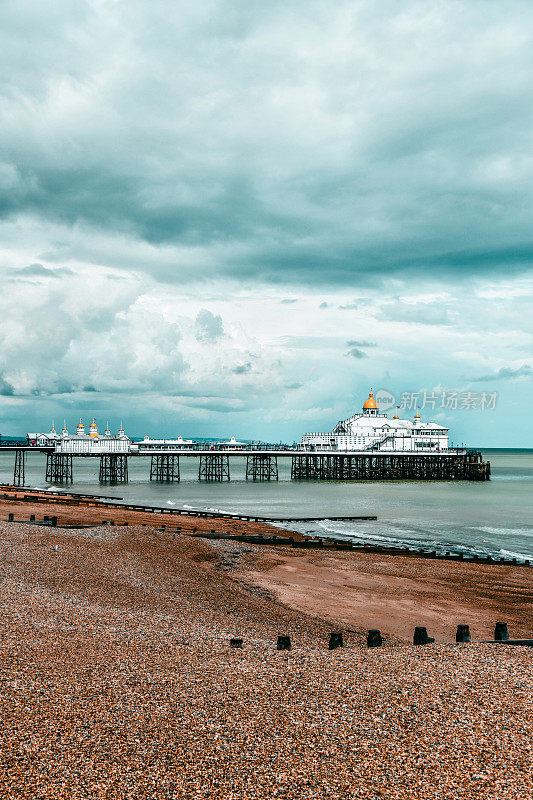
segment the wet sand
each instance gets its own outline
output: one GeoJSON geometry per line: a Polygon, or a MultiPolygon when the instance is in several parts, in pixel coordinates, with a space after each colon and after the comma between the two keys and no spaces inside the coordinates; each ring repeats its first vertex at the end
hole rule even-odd
{"type": "Polygon", "coordinates": [[[493,638],[495,621],[507,622],[511,636],[517,638],[533,636],[533,568],[524,566],[478,564],[366,553],[360,551],[345,553],[312,552],[295,549],[262,556],[258,554],[246,564],[243,577],[273,593],[279,601],[290,607],[351,628],[376,628],[410,642],[415,625],[426,626],[429,634],[439,641],[454,641],[457,624],[469,624],[472,636],[479,640],[493,638]]]}

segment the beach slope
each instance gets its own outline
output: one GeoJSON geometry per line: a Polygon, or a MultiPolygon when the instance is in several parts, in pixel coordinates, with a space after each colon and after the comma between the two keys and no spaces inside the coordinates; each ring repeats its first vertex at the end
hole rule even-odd
{"type": "Polygon", "coordinates": [[[0,693],[3,736],[0,745],[0,797],[5,798],[162,798],[299,798],[528,798],[531,794],[531,650],[484,644],[414,647],[387,637],[384,648],[366,650],[363,630],[347,632],[345,648],[329,652],[328,635],[338,624],[281,604],[270,589],[252,580],[251,572],[267,574],[267,557],[278,570],[279,551],[233,542],[215,542],[133,526],[67,530],[3,523],[0,527],[0,693]],[[274,650],[279,633],[291,635],[293,648],[288,654],[274,650]],[[230,636],[243,637],[243,650],[229,649],[230,636]]]}

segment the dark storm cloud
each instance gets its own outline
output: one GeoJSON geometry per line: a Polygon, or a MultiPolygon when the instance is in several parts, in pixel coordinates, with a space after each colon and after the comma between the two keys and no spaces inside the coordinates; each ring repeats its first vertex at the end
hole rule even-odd
{"type": "Polygon", "coordinates": [[[0,373],[0,395],[7,396],[11,396],[15,394],[14,388],[11,383],[5,379],[4,375],[0,373]]]}
{"type": "Polygon", "coordinates": [[[117,246],[98,245],[112,266],[131,269],[131,258],[119,249],[151,244],[140,268],[160,280],[191,281],[214,275],[301,285],[376,285],[394,275],[421,275],[444,281],[470,275],[529,269],[533,262],[530,222],[533,205],[533,173],[529,134],[533,120],[533,8],[526,2],[453,4],[347,2],[289,0],[264,4],[218,0],[199,6],[181,1],[75,4],[59,0],[52,9],[30,0],[3,4],[0,18],[2,90],[0,185],[0,219],[36,226],[37,251],[58,262],[67,250],[72,259],[83,254],[79,231],[109,237],[117,246]],[[46,233],[50,224],[60,226],[60,237],[46,233]],[[173,248],[175,258],[159,258],[164,248],[173,248]]]}
{"type": "Polygon", "coordinates": [[[533,374],[533,369],[530,364],[525,364],[518,368],[504,367],[500,368],[496,373],[485,375],[471,379],[476,382],[485,381],[503,380],[516,379],[526,377],[531,377],[533,374]]]}
{"type": "Polygon", "coordinates": [[[238,365],[232,370],[234,374],[240,375],[241,374],[247,374],[251,372],[252,368],[252,366],[250,362],[246,362],[245,364],[238,365]]]}
{"type": "Polygon", "coordinates": [[[348,351],[347,355],[357,359],[361,359],[367,357],[367,354],[359,348],[355,347],[353,347],[348,351]]]}
{"type": "Polygon", "coordinates": [[[53,278],[59,279],[66,276],[74,274],[72,270],[66,267],[60,268],[50,268],[38,263],[34,263],[22,268],[10,270],[10,273],[18,278],[18,277],[53,278]]]}

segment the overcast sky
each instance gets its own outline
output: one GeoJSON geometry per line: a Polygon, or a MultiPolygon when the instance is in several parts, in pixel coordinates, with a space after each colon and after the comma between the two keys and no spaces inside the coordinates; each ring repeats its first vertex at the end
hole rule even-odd
{"type": "Polygon", "coordinates": [[[117,427],[122,418],[127,432],[293,440],[307,430],[326,430],[361,407],[370,387],[389,390],[399,402],[404,393],[434,393],[438,399],[421,411],[423,417],[451,425],[453,441],[484,445],[533,446],[531,412],[533,385],[533,4],[529,2],[409,2],[202,0],[85,0],[5,0],[0,5],[0,257],[4,293],[0,323],[0,428],[3,434],[48,429],[52,418],[73,428],[79,416],[117,427]],[[495,408],[461,408],[469,391],[474,406],[496,391],[495,408]]]}

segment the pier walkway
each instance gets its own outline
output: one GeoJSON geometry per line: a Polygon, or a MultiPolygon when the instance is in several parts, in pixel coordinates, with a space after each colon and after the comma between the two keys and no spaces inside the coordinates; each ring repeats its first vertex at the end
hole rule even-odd
{"type": "Polygon", "coordinates": [[[36,452],[46,455],[45,481],[59,485],[72,484],[74,479],[73,458],[100,458],[99,482],[114,484],[128,482],[128,459],[133,458],[150,458],[150,480],[164,482],[180,481],[180,458],[198,458],[198,480],[210,482],[230,481],[230,461],[246,459],[245,480],[262,481],[275,481],[279,478],[278,459],[291,459],[291,480],[373,481],[394,480],[468,480],[484,481],[490,479],[490,462],[484,462],[480,452],[457,448],[441,451],[402,451],[377,448],[357,451],[315,449],[301,446],[274,446],[256,445],[229,447],[217,444],[175,448],[144,447],[141,443],[132,443],[120,451],[100,446],[92,451],[77,450],[74,446],[67,448],[60,442],[55,445],[33,445],[23,442],[0,442],[0,452],[15,452],[14,485],[24,486],[27,452],[36,452]]]}

